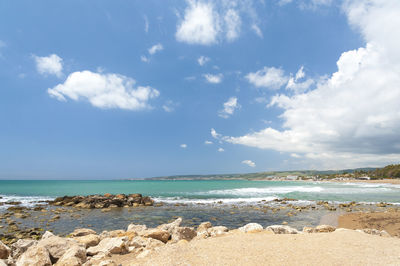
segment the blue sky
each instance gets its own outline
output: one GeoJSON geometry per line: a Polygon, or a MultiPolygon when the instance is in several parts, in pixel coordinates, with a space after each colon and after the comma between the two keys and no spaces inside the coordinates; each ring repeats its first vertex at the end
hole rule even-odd
{"type": "Polygon", "coordinates": [[[400,4],[396,0],[336,1],[323,0],[169,1],[69,1],[1,1],[0,10],[0,178],[127,178],[185,174],[231,173],[299,169],[335,169],[351,167],[378,166],[400,161],[400,121],[399,54],[400,4]]]}

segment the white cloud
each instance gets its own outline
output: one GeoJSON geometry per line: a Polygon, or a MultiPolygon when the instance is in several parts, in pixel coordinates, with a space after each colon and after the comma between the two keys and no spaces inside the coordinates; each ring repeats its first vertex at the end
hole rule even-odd
{"type": "MultiPolygon", "coordinates": [[[[343,9],[348,18],[350,25],[360,31],[365,41],[365,46],[360,48],[342,53],[337,62],[337,71],[331,75],[325,80],[317,83],[315,89],[303,93],[290,96],[286,95],[276,95],[271,102],[271,106],[276,106],[282,108],[283,129],[268,128],[239,137],[219,137],[224,140],[233,143],[265,149],[271,149],[301,156],[311,165],[317,165],[324,168],[341,168],[365,166],[377,166],[400,161],[400,141],[399,137],[400,129],[400,49],[400,0],[384,0],[355,1],[349,0],[344,3],[343,9]]],[[[269,83],[259,81],[259,86],[269,83]]]]}
{"type": "Polygon", "coordinates": [[[229,9],[226,13],[224,17],[226,28],[226,37],[228,41],[232,41],[238,38],[240,33],[241,21],[241,19],[237,12],[233,9],[229,9]]]}
{"type": "Polygon", "coordinates": [[[227,118],[233,114],[236,109],[240,108],[240,106],[236,97],[231,97],[223,104],[223,108],[219,113],[218,115],[223,118],[227,118]]]}
{"type": "Polygon", "coordinates": [[[218,139],[222,137],[222,135],[216,132],[216,131],[213,127],[211,130],[211,136],[216,139],[218,139]]]}
{"type": "Polygon", "coordinates": [[[263,38],[263,34],[261,30],[257,24],[252,24],[251,28],[256,34],[258,36],[261,38],[263,38]]]}
{"type": "Polygon", "coordinates": [[[251,167],[255,167],[256,165],[253,161],[249,160],[244,160],[240,163],[245,164],[251,167]]]}
{"type": "Polygon", "coordinates": [[[149,58],[147,58],[147,57],[142,55],[141,57],[141,61],[147,63],[149,62],[149,58]]]}
{"type": "Polygon", "coordinates": [[[148,53],[151,55],[153,55],[158,52],[163,50],[164,49],[162,44],[158,43],[159,44],[154,45],[150,48],[148,49],[148,53]]]}
{"type": "Polygon", "coordinates": [[[80,72],[72,72],[67,78],[64,83],[58,85],[53,88],[48,90],[49,95],[61,101],[66,101],[68,98],[75,101],[86,100],[90,102],[93,106],[105,109],[117,108],[131,110],[138,110],[151,108],[148,101],[159,96],[159,91],[150,87],[139,86],[135,86],[135,81],[131,78],[117,74],[110,74],[96,73],[89,71],[84,71],[80,72]]]}
{"type": "Polygon", "coordinates": [[[186,8],[184,18],[178,26],[177,31],[175,36],[178,41],[185,42],[191,44],[197,44],[208,45],[213,44],[217,42],[217,36],[220,30],[219,22],[219,18],[218,14],[214,11],[214,7],[212,3],[207,3],[193,0],[188,2],[189,6],[186,8]]]}
{"type": "Polygon", "coordinates": [[[203,143],[207,145],[212,145],[213,143],[214,142],[210,141],[207,140],[203,143]]]}
{"type": "Polygon", "coordinates": [[[172,102],[174,101],[169,100],[168,99],[162,107],[163,108],[165,112],[173,112],[178,105],[179,104],[172,102]]]}
{"type": "Polygon", "coordinates": [[[181,144],[180,147],[184,149],[188,148],[187,147],[187,144],[181,144]]]}
{"type": "Polygon", "coordinates": [[[216,151],[220,152],[224,152],[225,150],[222,148],[220,148],[216,151]]]}
{"type": "Polygon", "coordinates": [[[200,56],[197,61],[198,61],[198,63],[200,66],[204,66],[206,63],[210,61],[210,58],[205,56],[200,56]]]}
{"type": "Polygon", "coordinates": [[[223,76],[222,74],[215,74],[217,75],[209,74],[205,74],[203,75],[206,80],[208,83],[217,84],[222,82],[223,76]]]}
{"type": "Polygon", "coordinates": [[[297,73],[296,73],[295,77],[295,81],[297,81],[305,77],[304,66],[301,66],[297,73]]]}
{"type": "Polygon", "coordinates": [[[37,70],[40,74],[45,75],[54,75],[61,78],[62,74],[63,66],[62,62],[63,60],[59,56],[55,54],[51,54],[51,55],[43,57],[38,57],[40,56],[33,55],[33,59],[35,60],[37,70]]]}
{"type": "Polygon", "coordinates": [[[292,2],[292,0],[279,0],[278,3],[278,4],[282,6],[288,4],[292,2]]]}
{"type": "Polygon", "coordinates": [[[246,75],[246,79],[252,84],[257,87],[261,87],[275,90],[280,88],[288,82],[288,77],[285,75],[283,70],[279,68],[271,67],[264,67],[263,69],[253,73],[250,73],[246,75]]]}

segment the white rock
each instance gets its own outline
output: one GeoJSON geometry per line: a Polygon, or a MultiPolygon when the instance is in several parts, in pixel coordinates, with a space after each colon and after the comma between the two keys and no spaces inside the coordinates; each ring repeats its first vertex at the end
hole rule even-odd
{"type": "Polygon", "coordinates": [[[298,230],[289,226],[281,225],[271,225],[266,228],[267,231],[271,231],[275,233],[273,234],[296,234],[301,233],[298,230]]]}
{"type": "Polygon", "coordinates": [[[0,259],[0,266],[7,266],[7,263],[4,261],[6,260],[0,259]]]}
{"type": "Polygon", "coordinates": [[[181,240],[185,240],[189,241],[196,237],[197,235],[196,231],[192,228],[188,227],[178,227],[173,230],[171,237],[172,242],[177,242],[181,240]]]}
{"type": "Polygon", "coordinates": [[[111,253],[112,254],[123,254],[128,252],[127,244],[128,238],[126,237],[116,237],[114,238],[106,238],[100,241],[100,242],[97,246],[91,247],[87,250],[87,254],[90,255],[95,255],[101,252],[107,254],[111,253]]]}
{"type": "Polygon", "coordinates": [[[41,239],[46,239],[50,237],[55,236],[52,232],[48,231],[47,231],[42,235],[41,239]]]}
{"type": "Polygon", "coordinates": [[[180,226],[181,222],[182,222],[182,218],[177,218],[176,220],[168,224],[163,224],[157,227],[157,229],[159,229],[167,231],[171,234],[172,234],[175,229],[180,226]]]}
{"type": "Polygon", "coordinates": [[[140,259],[145,257],[149,255],[150,251],[151,250],[145,250],[139,254],[136,258],[140,259]]]}
{"type": "Polygon", "coordinates": [[[336,230],[336,227],[328,225],[320,225],[314,228],[314,232],[319,233],[325,233],[332,232],[336,230]]]}
{"type": "Polygon", "coordinates": [[[144,231],[147,230],[147,226],[146,225],[142,225],[130,224],[129,226],[128,224],[127,232],[134,232],[138,234],[139,234],[144,231]]]}
{"type": "Polygon", "coordinates": [[[89,234],[91,235],[87,235],[76,237],[73,238],[73,239],[82,244],[87,248],[98,245],[100,241],[100,236],[93,234],[89,234]]]}
{"type": "Polygon", "coordinates": [[[263,227],[260,224],[256,223],[249,223],[244,226],[239,228],[239,230],[246,233],[259,232],[263,231],[263,227]]]}
{"type": "Polygon", "coordinates": [[[213,237],[223,235],[227,233],[229,231],[227,227],[223,226],[216,226],[209,228],[207,231],[209,235],[209,236],[213,237]]]}
{"type": "Polygon", "coordinates": [[[11,253],[13,258],[16,259],[22,255],[29,247],[37,244],[39,242],[35,240],[25,239],[19,239],[17,242],[11,245],[11,253]]]}
{"type": "Polygon", "coordinates": [[[74,246],[65,252],[63,256],[59,259],[55,265],[56,266],[78,266],[83,264],[86,260],[86,249],[83,247],[78,246],[74,246]]]}
{"type": "Polygon", "coordinates": [[[95,235],[97,234],[94,230],[86,228],[78,228],[80,229],[76,229],[69,235],[72,237],[78,237],[90,235],[95,235]]]}
{"type": "Polygon", "coordinates": [[[63,256],[66,251],[73,247],[77,247],[81,245],[77,243],[77,242],[71,239],[59,237],[60,236],[50,236],[50,237],[43,239],[38,242],[37,246],[46,248],[49,253],[52,260],[56,261],[63,256]]]}
{"type": "Polygon", "coordinates": [[[16,263],[16,266],[51,266],[52,264],[51,262],[49,253],[46,248],[39,246],[35,245],[28,248],[28,250],[20,256],[16,263]]]}

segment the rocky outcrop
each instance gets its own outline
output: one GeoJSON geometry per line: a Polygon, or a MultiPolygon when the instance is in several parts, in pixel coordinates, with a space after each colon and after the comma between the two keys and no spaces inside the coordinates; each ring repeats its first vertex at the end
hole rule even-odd
{"type": "Polygon", "coordinates": [[[7,259],[9,256],[11,252],[11,249],[4,244],[0,241],[0,259],[7,259]]]}
{"type": "Polygon", "coordinates": [[[314,232],[319,233],[325,233],[334,232],[336,229],[336,227],[328,225],[320,225],[314,228],[314,232]]]}
{"type": "Polygon", "coordinates": [[[197,232],[192,228],[188,227],[177,227],[173,232],[171,236],[171,239],[173,242],[177,242],[181,240],[185,240],[189,241],[193,239],[193,238],[197,236],[197,232]]]}
{"type": "Polygon", "coordinates": [[[373,235],[376,235],[386,237],[390,237],[390,234],[384,230],[371,229],[367,228],[368,229],[359,229],[355,231],[357,231],[373,235]]]}
{"type": "Polygon", "coordinates": [[[301,233],[298,230],[289,226],[281,225],[271,225],[266,228],[267,231],[271,231],[275,234],[296,234],[301,233]]]}
{"type": "Polygon", "coordinates": [[[247,233],[251,233],[263,231],[263,228],[260,224],[256,223],[249,223],[244,226],[239,228],[240,231],[247,233]]]}
{"type": "Polygon", "coordinates": [[[101,239],[100,236],[93,234],[89,234],[91,235],[87,235],[75,237],[73,239],[79,243],[84,245],[86,249],[87,248],[92,247],[98,245],[101,239]]]}
{"type": "Polygon", "coordinates": [[[78,246],[74,246],[66,251],[61,258],[57,261],[56,266],[77,266],[82,265],[85,261],[86,263],[86,249],[83,247],[78,246]]]}
{"type": "Polygon", "coordinates": [[[52,201],[48,203],[57,206],[71,206],[79,208],[98,209],[114,207],[145,206],[153,206],[155,201],[150,198],[146,196],[144,197],[140,194],[128,194],[130,195],[122,194],[114,195],[107,193],[103,195],[76,196],[69,196],[59,197],[52,201]]]}
{"type": "Polygon", "coordinates": [[[128,252],[128,249],[127,244],[128,238],[126,237],[117,237],[113,238],[106,238],[100,241],[100,242],[97,246],[91,247],[87,249],[87,254],[92,256],[98,254],[98,253],[111,254],[123,254],[128,252]]]}
{"type": "Polygon", "coordinates": [[[19,258],[16,263],[16,266],[51,266],[52,264],[51,260],[50,259],[50,255],[46,248],[39,246],[35,245],[28,248],[27,251],[22,254],[19,258]]]}
{"type": "Polygon", "coordinates": [[[171,235],[168,231],[156,228],[157,229],[151,229],[146,231],[143,235],[145,237],[152,238],[160,241],[164,243],[167,243],[171,236],[171,235]]]}
{"type": "Polygon", "coordinates": [[[71,237],[78,237],[90,235],[95,235],[97,234],[94,230],[86,228],[78,228],[80,229],[76,229],[71,233],[70,234],[71,237]]]}
{"type": "Polygon", "coordinates": [[[42,247],[46,249],[50,255],[51,261],[54,263],[58,261],[64,254],[66,252],[70,249],[75,247],[79,247],[79,244],[75,241],[71,239],[64,238],[57,236],[52,236],[47,238],[46,238],[39,241],[37,245],[38,247],[42,247]]]}
{"type": "Polygon", "coordinates": [[[30,247],[37,244],[38,241],[34,240],[26,239],[19,239],[17,242],[11,245],[11,255],[13,259],[17,259],[18,258],[30,247]]]}

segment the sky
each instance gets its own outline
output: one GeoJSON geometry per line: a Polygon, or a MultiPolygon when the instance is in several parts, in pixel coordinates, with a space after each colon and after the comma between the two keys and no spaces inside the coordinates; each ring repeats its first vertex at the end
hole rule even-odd
{"type": "Polygon", "coordinates": [[[400,0],[214,0],[115,1],[95,0],[35,1],[0,1],[0,179],[91,179],[136,178],[171,175],[241,173],[278,170],[313,169],[339,169],[382,166],[400,161],[400,37],[400,0]]]}

